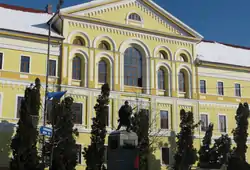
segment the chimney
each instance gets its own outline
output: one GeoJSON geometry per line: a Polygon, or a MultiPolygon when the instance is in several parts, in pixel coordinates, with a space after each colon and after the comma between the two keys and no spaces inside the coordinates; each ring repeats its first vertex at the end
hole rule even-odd
{"type": "Polygon", "coordinates": [[[46,7],[46,11],[48,14],[52,14],[52,5],[50,4],[49,3],[46,7]]]}

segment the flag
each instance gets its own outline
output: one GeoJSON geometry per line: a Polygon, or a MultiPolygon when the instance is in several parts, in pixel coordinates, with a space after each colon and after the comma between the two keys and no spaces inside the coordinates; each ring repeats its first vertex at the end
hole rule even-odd
{"type": "Polygon", "coordinates": [[[139,156],[136,156],[134,163],[134,167],[135,169],[139,169],[139,156]]]}
{"type": "Polygon", "coordinates": [[[47,93],[47,97],[49,100],[53,98],[58,99],[59,99],[68,91],[61,91],[63,92],[59,91],[61,92],[49,92],[47,93]]]}

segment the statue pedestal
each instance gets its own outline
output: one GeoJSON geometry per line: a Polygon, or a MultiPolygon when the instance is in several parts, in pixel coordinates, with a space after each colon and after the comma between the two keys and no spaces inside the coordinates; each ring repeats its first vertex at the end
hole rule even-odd
{"type": "Polygon", "coordinates": [[[125,130],[121,130],[119,131],[115,131],[110,134],[108,138],[108,160],[107,164],[108,170],[125,170],[136,169],[135,166],[135,162],[138,155],[138,147],[137,149],[138,141],[138,136],[133,132],[128,132],[125,130]]]}

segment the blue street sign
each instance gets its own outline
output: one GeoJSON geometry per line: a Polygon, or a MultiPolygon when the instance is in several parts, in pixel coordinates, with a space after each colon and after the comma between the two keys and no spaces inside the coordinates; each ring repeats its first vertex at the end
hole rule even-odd
{"type": "Polygon", "coordinates": [[[40,134],[51,137],[52,135],[52,129],[44,126],[41,126],[40,129],[40,134]]]}

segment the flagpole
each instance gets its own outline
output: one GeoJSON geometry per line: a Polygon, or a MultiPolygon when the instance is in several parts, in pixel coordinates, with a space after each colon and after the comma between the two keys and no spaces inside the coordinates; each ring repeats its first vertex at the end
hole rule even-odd
{"type": "MultiPolygon", "coordinates": [[[[44,103],[43,120],[43,126],[46,126],[46,122],[47,108],[47,100],[48,86],[49,70],[49,63],[50,53],[51,37],[51,30],[53,22],[54,17],[59,13],[60,13],[60,9],[64,1],[65,0],[59,0],[59,4],[58,2],[56,12],[49,21],[48,24],[49,24],[48,37],[48,48],[47,52],[46,67],[46,83],[44,99],[44,103]]],[[[43,145],[42,152],[42,163],[45,168],[45,135],[43,135],[42,142],[42,147],[43,145]]]]}

